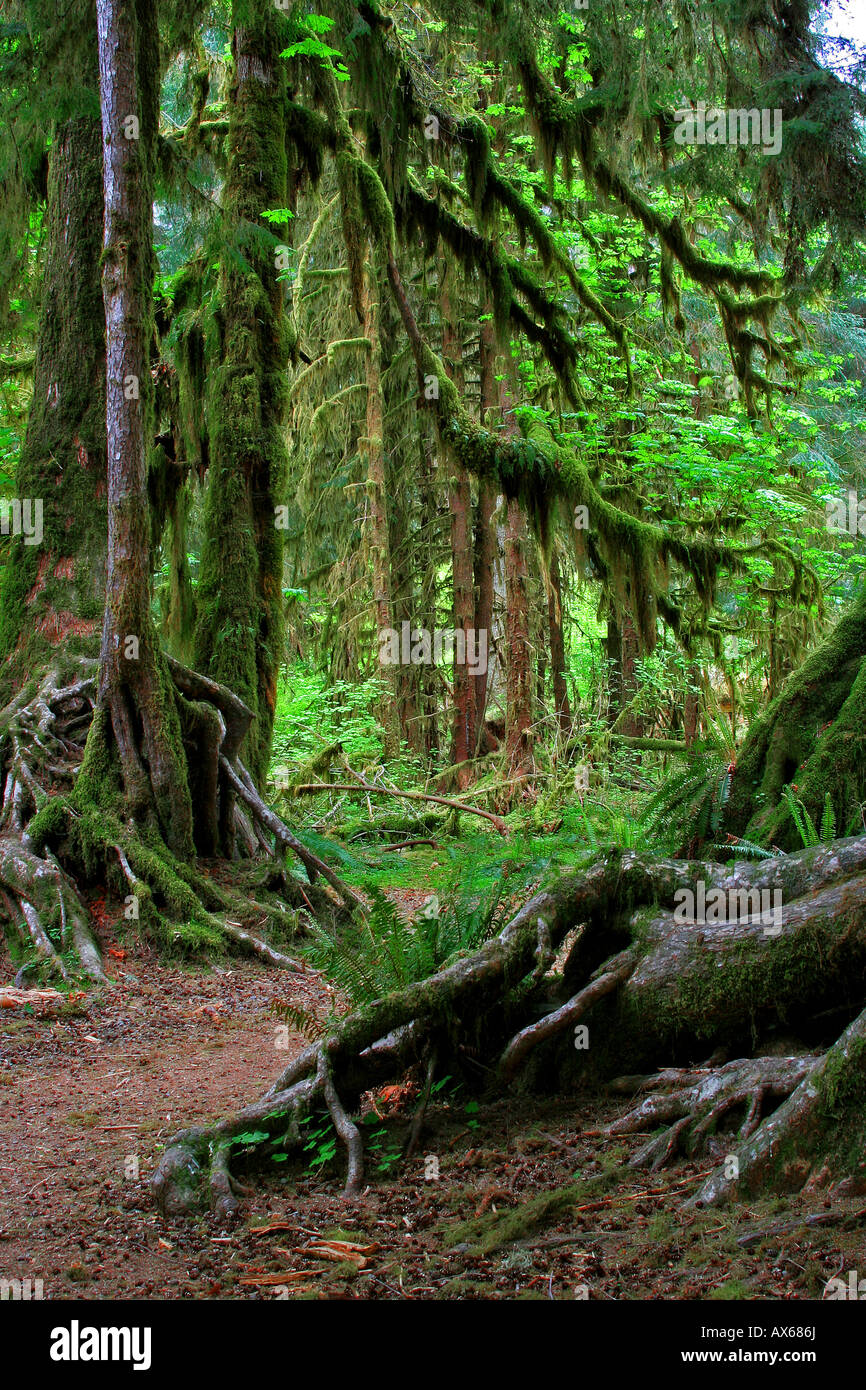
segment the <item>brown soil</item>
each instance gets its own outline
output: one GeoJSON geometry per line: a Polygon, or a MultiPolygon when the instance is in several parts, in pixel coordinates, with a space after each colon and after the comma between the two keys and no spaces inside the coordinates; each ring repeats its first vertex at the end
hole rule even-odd
{"type": "MultiPolygon", "coordinates": [[[[479,1107],[447,1082],[429,1109],[421,1153],[406,1164],[397,1157],[416,1101],[414,1087],[385,1088],[367,1133],[382,1129],[368,1158],[368,1190],[349,1204],[341,1199],[342,1158],[319,1172],[300,1168],[243,1174],[251,1192],[233,1226],[212,1218],[164,1220],[154,1207],[147,1182],[169,1135],[188,1124],[218,1118],[258,1097],[303,1040],[292,1033],[286,1053],[273,1005],[291,1002],[323,1015],[331,1002],[319,976],[288,976],[251,962],[229,960],[192,969],[160,963],[146,947],[133,945],[110,959],[117,985],[95,1002],[66,1005],[62,1017],[42,1018],[14,1009],[0,1010],[0,1279],[41,1278],[50,1298],[601,1298],[820,1298],[827,1278],[853,1269],[866,1270],[863,1199],[832,1206],[820,1193],[717,1212],[683,1214],[680,1204],[712,1162],[679,1164],[652,1177],[619,1166],[644,1140],[616,1144],[593,1133],[624,1108],[606,1098],[507,1099],[479,1107]],[[532,1200],[608,1171],[610,1184],[572,1199],[577,1208],[529,1221],[532,1200]],[[479,1216],[493,1227],[461,1229],[479,1216]]],[[[0,985],[12,984],[12,968],[0,961],[0,985]]]]}

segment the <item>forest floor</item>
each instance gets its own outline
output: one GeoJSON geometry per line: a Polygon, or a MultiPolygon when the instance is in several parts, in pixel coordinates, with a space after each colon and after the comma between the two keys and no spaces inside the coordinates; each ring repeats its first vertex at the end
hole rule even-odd
{"type": "MultiPolygon", "coordinates": [[[[259,1097],[304,1040],[280,1030],[275,1006],[290,1003],[324,1015],[331,1001],[319,975],[290,976],[247,960],[183,966],[164,962],[140,940],[112,946],[112,927],[94,906],[115,985],[91,1001],[68,1002],[52,1017],[3,1008],[0,1019],[0,1279],[42,1278],[45,1298],[393,1298],[819,1299],[829,1277],[866,1267],[866,1210],[861,1201],[832,1206],[820,1193],[716,1211],[683,1213],[681,1203],[711,1164],[679,1163],[655,1176],[621,1167],[643,1138],[613,1143],[596,1132],[625,1108],[607,1096],[502,1099],[485,1106],[445,1083],[429,1106],[420,1153],[404,1164],[398,1154],[417,1099],[412,1086],[384,1088],[367,1117],[368,1189],[348,1204],[341,1199],[342,1155],[326,1169],[249,1175],[250,1193],[231,1226],[212,1217],[164,1219],[154,1207],[148,1184],[166,1139],[181,1127],[222,1117],[259,1097]],[[557,1191],[593,1178],[597,1185],[571,1209],[554,1210],[557,1191]],[[552,1200],[546,1217],[537,1208],[547,1194],[552,1200]]],[[[13,965],[0,953],[0,986],[12,984],[13,965]]],[[[312,1137],[312,1161],[328,1142],[312,1137]]]]}

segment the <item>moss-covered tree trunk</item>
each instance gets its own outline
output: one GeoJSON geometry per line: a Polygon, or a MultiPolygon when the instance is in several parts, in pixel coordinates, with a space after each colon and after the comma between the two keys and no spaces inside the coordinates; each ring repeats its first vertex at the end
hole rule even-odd
{"type": "MultiPolygon", "coordinates": [[[[420,514],[429,522],[421,531],[416,543],[421,580],[420,613],[422,624],[429,629],[435,628],[436,563],[434,524],[437,508],[434,471],[435,465],[435,449],[430,425],[423,413],[419,413],[418,426],[419,452],[418,483],[420,514]]],[[[438,701],[438,678],[434,667],[420,666],[419,671],[419,692],[423,724],[423,749],[429,756],[439,751],[439,734],[437,721],[438,701]]]]}
{"type": "Polygon", "coordinates": [[[566,679],[566,663],[562,606],[562,589],[559,559],[555,551],[551,554],[548,599],[548,630],[551,660],[551,671],[555,713],[562,733],[567,737],[571,728],[571,714],[566,679]]]}
{"type": "MultiPolygon", "coordinates": [[[[508,775],[518,781],[530,777],[534,768],[532,727],[533,723],[532,654],[530,637],[529,576],[527,557],[529,536],[525,513],[518,498],[510,498],[507,507],[504,552],[506,599],[505,645],[506,679],[506,763],[508,775]]],[[[516,397],[513,364],[510,360],[507,365],[511,381],[499,382],[502,429],[507,438],[515,438],[520,431],[514,413],[516,397]]]]}
{"type": "Polygon", "coordinates": [[[638,694],[637,660],[641,653],[640,637],[628,610],[617,611],[611,603],[607,621],[607,636],[605,640],[605,648],[609,663],[609,677],[610,719],[620,733],[627,736],[643,736],[645,722],[628,707],[638,694]]]}
{"type": "MultiPolygon", "coordinates": [[[[454,633],[463,632],[465,642],[474,623],[473,567],[473,550],[471,540],[471,497],[469,475],[456,458],[450,458],[449,500],[454,633]]],[[[453,673],[453,705],[451,759],[459,768],[457,785],[464,789],[472,778],[466,764],[475,754],[475,691],[466,661],[460,661],[455,658],[453,673]]],[[[442,263],[440,289],[440,310],[442,322],[442,357],[446,370],[462,395],[465,390],[465,374],[455,271],[446,260],[442,263]]]]}
{"type": "Polygon", "coordinates": [[[837,834],[857,833],[863,827],[863,806],[866,801],[866,592],[864,588],[828,636],[788,679],[766,711],[751,726],[735,767],[726,812],[725,827],[730,833],[791,849],[801,843],[783,795],[783,788],[789,784],[818,827],[829,795],[837,834]]]}
{"type": "Polygon", "coordinates": [[[507,689],[506,731],[506,759],[509,776],[516,779],[528,776],[533,768],[532,744],[533,703],[529,613],[529,579],[526,554],[528,540],[525,516],[518,501],[512,498],[508,505],[505,547],[505,570],[507,601],[506,633],[507,689]]]}
{"type": "MultiPolygon", "coordinates": [[[[475,676],[475,709],[476,753],[491,751],[485,721],[489,687],[489,674],[494,657],[493,643],[494,569],[497,550],[496,532],[492,517],[496,507],[496,490],[490,478],[479,478],[478,483],[478,497],[475,524],[474,558],[475,630],[486,634],[488,658],[487,669],[475,676]]],[[[496,380],[496,346],[492,304],[486,301],[480,327],[479,361],[480,369],[480,423],[488,426],[488,416],[498,408],[498,388],[496,380]]]]}
{"type": "Polygon", "coordinates": [[[50,142],[41,299],[32,402],[17,472],[0,598],[0,751],[3,789],[0,810],[0,904],[21,958],[22,980],[36,966],[53,975],[69,976],[71,958],[93,980],[104,980],[100,957],[83,905],[57,859],[45,846],[37,824],[54,813],[45,787],[71,783],[75,772],[66,755],[88,729],[95,692],[95,673],[104,605],[107,545],[107,475],[105,429],[105,332],[100,273],[103,179],[96,27],[73,25],[61,38],[63,71],[69,86],[65,118],[54,128],[50,142]]]}
{"type": "Polygon", "coordinates": [[[66,977],[79,970],[98,982],[106,979],[79,888],[94,879],[128,885],[136,916],[155,929],[172,919],[171,940],[183,932],[215,944],[224,938],[283,967],[294,962],[240,925],[261,908],[214,884],[191,863],[194,848],[214,853],[222,814],[254,850],[268,831],[304,860],[311,881],[298,900],[329,910],[313,880],[319,873],[341,892],[334,871],[310,855],[259,799],[237,754],[253,715],[233,693],[161,654],[151,613],[151,523],[146,479],[152,436],[150,351],[153,339],[152,171],[158,121],[159,50],[155,7],[147,0],[100,0],[83,48],[74,37],[81,84],[51,145],[43,304],[36,363],[36,390],[18,481],[20,490],[2,596],[4,708],[0,709],[0,909],[25,974],[35,968],[66,977]]]}
{"type": "MultiPolygon", "coordinates": [[[[361,328],[368,345],[365,372],[366,394],[365,431],[358,443],[364,470],[367,501],[367,519],[366,530],[372,568],[374,613],[377,632],[377,647],[383,633],[393,627],[392,570],[384,440],[384,405],[382,389],[382,361],[379,290],[375,275],[374,255],[371,247],[363,269],[361,296],[361,328]]],[[[400,745],[399,702],[401,684],[396,664],[386,664],[381,667],[382,674],[390,686],[381,702],[379,717],[384,735],[384,750],[386,758],[395,756],[400,745]]]]}
{"type": "Polygon", "coordinates": [[[16,479],[16,499],[21,514],[14,513],[0,590],[0,706],[22,684],[62,658],[97,655],[104,603],[107,537],[105,418],[105,335],[100,276],[102,183],[102,148],[98,107],[95,32],[91,57],[93,113],[70,117],[55,131],[50,150],[42,303],[37,343],[33,398],[16,479]]]}
{"type": "MultiPolygon", "coordinates": [[[[287,417],[289,336],[274,241],[262,213],[287,206],[287,160],[284,124],[285,66],[279,55],[286,42],[285,22],[271,0],[238,0],[233,7],[233,73],[228,105],[227,167],[222,199],[225,244],[221,259],[217,316],[218,360],[208,364],[210,460],[198,599],[199,611],[195,643],[195,667],[235,691],[254,714],[243,752],[255,782],[261,786],[267,770],[284,636],[282,585],[283,546],[277,508],[286,504],[287,457],[284,436],[287,417]]],[[[282,239],[286,227],[276,224],[276,234],[282,239]]]]}
{"type": "MultiPolygon", "coordinates": [[[[403,621],[414,625],[418,620],[418,607],[411,563],[413,556],[412,537],[409,530],[410,510],[407,495],[407,480],[399,450],[385,446],[386,489],[392,501],[387,513],[391,562],[391,584],[394,628],[401,633],[403,621]]],[[[425,749],[423,722],[420,707],[424,667],[408,664],[397,668],[399,693],[398,708],[399,724],[402,736],[414,751],[423,753],[425,749]]]]}

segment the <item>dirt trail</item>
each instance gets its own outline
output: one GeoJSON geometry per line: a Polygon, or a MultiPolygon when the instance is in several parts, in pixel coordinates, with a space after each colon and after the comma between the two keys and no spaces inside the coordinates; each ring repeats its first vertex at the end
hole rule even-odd
{"type": "MultiPolygon", "coordinates": [[[[5,1009],[0,1017],[0,1278],[43,1278],[45,1297],[140,1297],[183,1286],[191,1293],[187,1254],[164,1238],[162,1223],[152,1210],[142,1210],[143,1184],[155,1169],[158,1145],[181,1126],[219,1117],[249,1102],[268,1085],[289,1054],[277,1048],[279,1019],[271,1004],[323,994],[314,975],[306,983],[254,963],[229,961],[214,973],[166,968],[142,955],[111,962],[117,984],[98,1007],[81,1016],[47,1021],[5,1009]]],[[[301,1044],[296,1035],[288,1035],[290,1048],[301,1044]]],[[[12,982],[8,968],[0,984],[12,982]]]]}
{"type": "MultiPolygon", "coordinates": [[[[257,1173],[235,1224],[227,1228],[211,1215],[167,1221],[156,1212],[147,1185],[162,1145],[179,1127],[224,1116],[259,1096],[303,1039],[285,1034],[273,1004],[291,1002],[324,1015],[330,999],[319,976],[290,976],[244,960],[190,970],[165,967],[142,947],[110,961],[118,984],[85,1014],[51,1021],[0,1009],[0,1279],[42,1279],[45,1298],[602,1298],[820,1298],[827,1279],[851,1269],[866,1270],[866,1207],[861,1199],[833,1211],[821,1193],[718,1212],[683,1214],[681,1202],[713,1160],[682,1164],[652,1176],[620,1166],[644,1138],[612,1144],[597,1133],[623,1106],[607,1098],[511,1096],[481,1107],[463,1088],[446,1085],[428,1111],[422,1153],[405,1165],[398,1156],[416,1098],[413,1086],[384,1088],[366,1136],[368,1189],[351,1205],[341,1201],[342,1160],[323,1171],[257,1173]],[[533,1225],[527,1218],[535,1202],[606,1172],[612,1178],[597,1199],[558,1206],[533,1225]],[[473,1225],[479,1218],[512,1223],[499,1241],[473,1225]]],[[[12,967],[0,960],[0,985],[11,983],[12,967]]]]}

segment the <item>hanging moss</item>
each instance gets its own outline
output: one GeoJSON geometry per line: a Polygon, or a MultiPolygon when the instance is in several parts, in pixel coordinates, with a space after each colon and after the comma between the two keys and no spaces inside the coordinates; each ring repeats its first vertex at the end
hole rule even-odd
{"type": "Polygon", "coordinates": [[[477,476],[495,479],[508,498],[517,498],[531,517],[543,546],[548,532],[551,509],[562,496],[572,504],[586,505],[591,518],[593,543],[602,567],[625,583],[620,596],[648,645],[654,644],[657,600],[668,585],[667,563],[674,558],[694,580],[698,597],[706,610],[712,604],[718,572],[723,564],[735,572],[743,561],[736,548],[700,539],[691,540],[669,534],[664,528],[636,517],[607,500],[573,451],[560,445],[546,425],[533,418],[522,426],[523,436],[509,439],[484,428],[470,418],[440,358],[422,340],[416,344],[416,361],[420,379],[435,377],[439,395],[431,402],[442,442],[464,468],[477,476]]]}
{"type": "Polygon", "coordinates": [[[493,204],[488,188],[488,171],[490,163],[490,132],[484,121],[478,116],[472,116],[461,122],[459,136],[464,145],[464,167],[468,194],[480,225],[485,227],[493,204]]]}
{"type": "Polygon", "coordinates": [[[192,258],[184,267],[173,284],[170,305],[163,305],[163,313],[168,321],[163,347],[174,367],[172,417],[179,434],[184,462],[192,469],[205,469],[208,461],[208,444],[206,418],[206,336],[214,332],[214,315],[218,310],[213,264],[217,249],[209,244],[200,255],[192,258]]]}
{"type": "Polygon", "coordinates": [[[305,106],[288,100],[285,104],[285,134],[291,145],[290,156],[295,167],[304,170],[314,187],[319,183],[322,173],[325,149],[334,149],[335,138],[333,129],[327,118],[305,106]]]}

